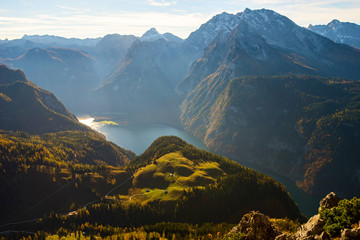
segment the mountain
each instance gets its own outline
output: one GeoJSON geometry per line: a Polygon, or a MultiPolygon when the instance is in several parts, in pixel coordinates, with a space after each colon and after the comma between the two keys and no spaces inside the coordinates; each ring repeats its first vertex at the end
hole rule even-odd
{"type": "MultiPolygon", "coordinates": [[[[212,19],[238,19],[238,26],[231,31],[221,31],[205,50],[204,54],[192,65],[189,75],[178,85],[177,92],[183,99],[181,120],[186,130],[205,142],[208,148],[239,161],[251,162],[272,170],[295,181],[306,191],[321,196],[334,189],[343,197],[351,197],[355,192],[351,189],[358,188],[357,172],[349,170],[355,168],[339,167],[346,158],[346,163],[353,167],[357,166],[355,155],[346,155],[353,151],[343,152],[339,146],[348,149],[349,145],[356,149],[358,142],[353,140],[354,135],[348,134],[341,124],[342,118],[335,117],[341,115],[356,129],[357,120],[356,101],[358,94],[356,90],[360,67],[360,51],[344,44],[338,44],[326,38],[298,26],[289,19],[270,10],[246,10],[235,15],[222,14],[212,19]],[[343,79],[324,79],[317,77],[300,77],[288,73],[339,77],[343,79]],[[325,180],[325,176],[331,176],[334,172],[340,171],[338,183],[325,180]],[[343,85],[342,97],[335,95],[322,95],[321,91],[338,91],[343,85]],[[316,118],[318,124],[307,125],[303,133],[297,132],[300,123],[313,123],[316,118]],[[332,137],[339,136],[344,140],[339,142],[324,138],[327,134],[332,137]],[[322,118],[327,119],[332,128],[320,124],[322,118]],[[336,101],[344,103],[336,109],[330,103],[336,101]],[[308,109],[308,117],[303,119],[299,116],[305,115],[304,109],[308,109]],[[347,179],[346,184],[349,188],[343,188],[343,179],[347,179]],[[339,84],[325,84],[321,82],[339,82],[339,84]],[[321,102],[320,99],[328,101],[330,105],[321,102]],[[308,89],[309,84],[313,85],[313,89],[308,89]],[[350,108],[352,112],[343,112],[350,108]],[[344,176],[352,176],[351,180],[344,176]],[[243,77],[249,75],[253,77],[243,77]]],[[[214,26],[208,23],[202,26],[214,26]]]]}
{"type": "Polygon", "coordinates": [[[270,10],[251,10],[247,9],[242,13],[234,15],[224,13],[216,16],[191,35],[186,41],[196,41],[206,43],[210,41],[205,36],[213,36],[217,34],[215,39],[208,46],[202,56],[192,66],[189,74],[178,87],[179,93],[185,95],[195,88],[200,81],[207,77],[220,80],[219,85],[233,78],[248,75],[275,75],[292,73],[301,74],[307,74],[358,79],[360,62],[360,51],[345,45],[337,44],[297,25],[289,19],[270,10]],[[231,27],[237,24],[236,28],[231,31],[231,27]],[[232,23],[227,25],[226,22],[232,23]]]}
{"type": "Polygon", "coordinates": [[[67,38],[51,35],[24,35],[21,39],[26,41],[30,41],[36,44],[42,44],[47,45],[53,47],[58,47],[77,48],[74,46],[80,47],[84,46],[89,47],[93,47],[99,42],[101,38],[89,38],[85,39],[71,38],[67,38]]]}
{"type": "Polygon", "coordinates": [[[358,135],[360,129],[358,105],[360,94],[358,81],[354,82],[340,79],[309,76],[289,75],[285,76],[251,76],[235,78],[223,86],[215,85],[216,79],[206,78],[189,95],[183,104],[182,120],[187,130],[204,141],[208,148],[218,153],[243,162],[250,162],[274,171],[298,183],[301,188],[318,196],[324,195],[331,189],[338,192],[340,196],[355,196],[360,185],[357,170],[360,166],[357,159],[360,142],[358,135]],[[211,91],[215,88],[217,92],[211,91]]]}
{"type": "Polygon", "coordinates": [[[239,23],[239,14],[235,15],[224,12],[215,16],[207,22],[201,25],[199,29],[191,33],[187,39],[185,40],[184,45],[190,50],[188,51],[192,51],[196,59],[201,56],[205,48],[221,33],[230,33],[239,23]]]}
{"type": "Polygon", "coordinates": [[[149,118],[157,117],[161,118],[160,116],[175,112],[172,116],[178,116],[179,112],[175,89],[179,82],[185,77],[187,64],[183,61],[182,55],[179,49],[180,45],[174,42],[169,42],[163,39],[160,39],[152,42],[136,40],[129,49],[125,57],[117,65],[113,75],[108,78],[100,87],[95,90],[92,98],[94,101],[92,105],[100,111],[104,111],[123,112],[139,114],[139,116],[148,116],[149,118]],[[170,109],[168,111],[163,109],[170,109]]]}
{"type": "Polygon", "coordinates": [[[30,133],[39,134],[49,132],[68,130],[90,130],[84,125],[80,124],[74,115],[67,110],[64,106],[53,94],[38,87],[28,80],[23,72],[19,70],[14,70],[10,69],[4,65],[0,65],[0,94],[0,114],[0,129],[18,131],[25,131],[30,133]]]}
{"type": "MultiPolygon", "coordinates": [[[[123,166],[136,156],[135,154],[107,141],[103,135],[92,130],[78,121],[53,94],[38,87],[27,79],[24,73],[19,70],[12,70],[4,65],[0,65],[0,150],[1,154],[0,163],[0,196],[1,213],[0,222],[8,221],[15,218],[39,216],[54,210],[58,211],[67,210],[72,203],[81,204],[89,198],[96,196],[96,187],[105,186],[109,186],[110,177],[103,180],[97,180],[96,172],[107,171],[111,172],[113,167],[123,166]],[[51,200],[49,204],[35,209],[40,204],[39,199],[47,199],[54,195],[54,190],[71,184],[70,190],[65,195],[65,199],[59,202],[57,198],[51,200]],[[98,186],[90,188],[85,184],[79,188],[76,182],[76,174],[83,174],[83,181],[98,182],[98,186]]],[[[119,172],[112,172],[116,176],[119,172]]]]}
{"type": "Polygon", "coordinates": [[[0,41],[0,57],[5,58],[3,59],[10,58],[12,59],[17,58],[25,53],[29,50],[33,48],[48,48],[53,47],[78,49],[84,51],[91,51],[96,45],[100,38],[93,39],[89,38],[88,39],[66,38],[50,35],[24,35],[21,39],[7,40],[0,41]]]}
{"type": "Polygon", "coordinates": [[[356,48],[360,48],[360,26],[354,23],[345,22],[341,22],[335,19],[326,25],[310,25],[309,24],[308,29],[323,36],[328,38],[338,43],[341,43],[346,44],[352,46],[356,48]]]}
{"type": "Polygon", "coordinates": [[[99,76],[103,78],[109,77],[113,72],[113,67],[125,56],[127,51],[135,40],[138,39],[132,35],[108,34],[108,35],[104,36],[101,40],[97,42],[96,46],[91,52],[90,50],[91,55],[95,58],[96,62],[96,69],[99,76]]]}
{"type": "Polygon", "coordinates": [[[115,167],[123,166],[135,157],[134,153],[123,149],[107,141],[99,134],[93,131],[70,131],[51,133],[40,135],[30,135],[24,132],[12,132],[0,130],[0,150],[2,154],[0,161],[0,206],[1,212],[0,223],[6,223],[10,221],[27,219],[42,216],[53,211],[68,211],[71,205],[80,206],[97,197],[99,191],[108,190],[112,187],[111,180],[115,177],[122,179],[128,176],[121,171],[114,171],[115,167]]]}
{"type": "Polygon", "coordinates": [[[40,87],[55,93],[64,104],[72,109],[82,109],[87,103],[87,97],[91,89],[95,88],[99,82],[95,67],[96,62],[92,57],[79,50],[59,48],[48,48],[46,49],[38,48],[31,49],[21,56],[15,59],[6,59],[3,63],[14,68],[18,68],[23,70],[29,78],[33,82],[40,87]]]}
{"type": "Polygon", "coordinates": [[[155,28],[151,28],[143,34],[141,38],[138,39],[141,41],[155,41],[161,39],[165,39],[166,41],[180,43],[184,40],[170,33],[160,34],[155,28]]]}
{"type": "MultiPolygon", "coordinates": [[[[179,222],[198,224],[207,223],[233,223],[250,210],[261,210],[273,217],[287,217],[294,220],[304,221],[305,219],[283,186],[272,179],[240,165],[230,160],[205,151],[200,150],[176,137],[170,136],[157,138],[147,150],[133,161],[124,169],[114,168],[87,174],[78,173],[78,177],[84,181],[74,180],[78,185],[79,191],[86,187],[93,189],[98,193],[97,198],[85,195],[84,198],[88,197],[89,204],[85,204],[86,208],[81,207],[77,210],[62,216],[53,214],[49,217],[41,220],[32,230],[55,231],[60,227],[68,229],[68,226],[93,225],[106,225],[112,228],[135,227],[158,223],[165,221],[175,224],[179,222]],[[111,179],[106,185],[104,179],[111,179]],[[89,178],[93,178],[91,183],[89,178]]],[[[65,192],[61,197],[66,199],[65,192]]],[[[61,180],[65,184],[65,179],[61,180]]],[[[72,183],[68,188],[72,188],[72,183]]]]}

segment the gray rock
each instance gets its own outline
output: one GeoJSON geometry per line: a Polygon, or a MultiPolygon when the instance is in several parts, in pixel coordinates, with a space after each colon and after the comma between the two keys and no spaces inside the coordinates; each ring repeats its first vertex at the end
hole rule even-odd
{"type": "Polygon", "coordinates": [[[325,232],[323,232],[318,236],[315,237],[315,239],[320,240],[331,240],[331,238],[330,234],[324,231],[325,232]]]}
{"type": "Polygon", "coordinates": [[[276,240],[295,240],[295,237],[291,235],[284,233],[280,235],[279,235],[274,239],[276,240]]]}
{"type": "Polygon", "coordinates": [[[330,192],[325,198],[323,198],[320,202],[319,212],[322,209],[330,209],[337,206],[340,200],[340,199],[334,192],[330,192]]]}
{"type": "Polygon", "coordinates": [[[320,235],[323,232],[324,222],[321,218],[320,220],[320,215],[318,214],[310,218],[307,223],[300,226],[298,230],[295,234],[295,239],[303,240],[314,239],[316,235],[320,235]]]}
{"type": "Polygon", "coordinates": [[[346,229],[342,230],[340,240],[359,240],[360,238],[360,224],[357,228],[351,229],[346,229]]]}
{"type": "Polygon", "coordinates": [[[268,240],[273,240],[278,234],[271,222],[269,221],[268,217],[257,211],[253,211],[249,213],[244,215],[239,224],[232,229],[229,234],[234,233],[241,233],[246,234],[245,240],[246,239],[251,240],[255,239],[268,240]]]}

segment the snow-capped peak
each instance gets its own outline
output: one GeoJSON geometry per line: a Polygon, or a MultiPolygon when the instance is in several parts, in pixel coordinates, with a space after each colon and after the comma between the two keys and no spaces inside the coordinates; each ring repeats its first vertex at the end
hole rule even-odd
{"type": "Polygon", "coordinates": [[[201,26],[198,30],[191,34],[187,40],[189,44],[197,46],[198,49],[203,49],[218,36],[219,33],[224,34],[230,33],[232,31],[240,24],[246,24],[251,31],[256,31],[260,35],[267,39],[269,43],[280,42],[284,34],[280,34],[278,38],[273,31],[285,30],[286,29],[289,33],[291,29],[296,27],[296,24],[286,17],[279,14],[271,10],[264,9],[256,10],[252,10],[247,8],[242,12],[240,12],[235,15],[224,12],[215,16],[206,23],[201,26]]]}
{"type": "Polygon", "coordinates": [[[336,42],[350,45],[351,46],[358,48],[360,48],[360,26],[354,23],[344,22],[340,22],[339,20],[335,19],[326,25],[314,25],[316,26],[311,25],[307,28],[310,30],[326,37],[336,42]]]}

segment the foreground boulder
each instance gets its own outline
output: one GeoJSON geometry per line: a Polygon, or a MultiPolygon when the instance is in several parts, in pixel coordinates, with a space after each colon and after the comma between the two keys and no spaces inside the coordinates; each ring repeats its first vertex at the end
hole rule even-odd
{"type": "Polygon", "coordinates": [[[253,211],[244,215],[241,220],[240,223],[231,230],[228,235],[229,236],[239,233],[243,235],[241,239],[248,240],[262,239],[263,240],[273,240],[279,233],[277,232],[267,216],[257,211],[253,211]]]}
{"type": "MultiPolygon", "coordinates": [[[[324,231],[325,222],[320,218],[320,214],[317,214],[310,218],[307,223],[303,224],[298,230],[295,234],[293,239],[305,240],[310,239],[331,239],[330,235],[324,231]]],[[[330,192],[325,198],[323,198],[320,202],[319,212],[322,209],[330,209],[337,206],[340,200],[340,199],[334,192],[330,192]]]]}
{"type": "Polygon", "coordinates": [[[301,226],[295,234],[295,239],[312,239],[309,237],[315,237],[313,236],[319,235],[323,232],[323,228],[325,224],[323,220],[321,219],[319,214],[317,214],[309,219],[309,221],[301,226]]]}
{"type": "Polygon", "coordinates": [[[325,198],[323,198],[320,202],[319,212],[322,209],[330,209],[337,206],[340,200],[340,199],[334,192],[330,192],[325,198]]]}
{"type": "Polygon", "coordinates": [[[270,221],[268,217],[258,212],[253,211],[243,216],[239,224],[231,230],[228,234],[224,236],[223,240],[266,240],[270,239],[281,240],[329,240],[333,239],[342,240],[360,240],[360,198],[355,197],[350,200],[345,199],[340,201],[340,199],[335,193],[331,192],[324,198],[320,201],[319,214],[312,216],[307,222],[296,229],[296,225],[293,227],[284,227],[285,225],[281,223],[281,219],[275,219],[270,221]]]}
{"type": "Polygon", "coordinates": [[[353,240],[360,239],[360,221],[358,224],[358,227],[353,229],[345,229],[341,232],[341,236],[340,240],[353,240]]]}

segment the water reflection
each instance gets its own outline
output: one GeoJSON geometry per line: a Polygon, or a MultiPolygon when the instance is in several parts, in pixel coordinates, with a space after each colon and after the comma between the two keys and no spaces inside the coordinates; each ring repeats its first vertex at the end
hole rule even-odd
{"type": "Polygon", "coordinates": [[[141,126],[119,125],[115,126],[95,121],[95,119],[91,117],[79,117],[80,122],[105,135],[107,139],[124,148],[130,150],[134,152],[138,155],[142,154],[151,144],[155,140],[159,137],[164,136],[177,136],[181,138],[185,141],[199,148],[206,149],[206,146],[199,140],[194,137],[183,130],[179,129],[166,125],[158,124],[154,124],[141,126]]]}

